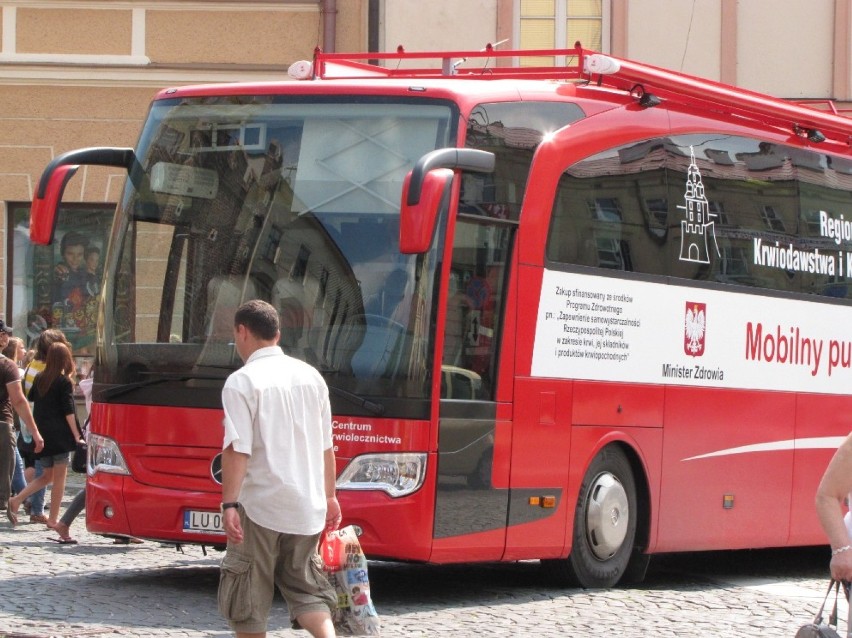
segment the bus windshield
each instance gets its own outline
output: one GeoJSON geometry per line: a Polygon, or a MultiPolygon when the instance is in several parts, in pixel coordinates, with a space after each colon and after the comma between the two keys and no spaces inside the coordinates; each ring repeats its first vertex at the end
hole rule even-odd
{"type": "Polygon", "coordinates": [[[117,216],[108,258],[113,279],[105,282],[104,314],[99,335],[98,382],[113,385],[100,396],[105,401],[218,406],[222,378],[241,364],[233,345],[233,313],[245,299],[268,300],[280,313],[282,350],[315,366],[324,374],[332,390],[357,412],[365,406],[364,398],[426,398],[431,368],[433,295],[437,261],[434,254],[414,256],[399,254],[399,202],[403,177],[423,153],[455,143],[455,110],[449,103],[362,98],[348,101],[270,96],[231,96],[156,101],[137,148],[138,169],[132,173],[117,216]],[[175,383],[196,387],[199,392],[174,394],[175,383]]]}

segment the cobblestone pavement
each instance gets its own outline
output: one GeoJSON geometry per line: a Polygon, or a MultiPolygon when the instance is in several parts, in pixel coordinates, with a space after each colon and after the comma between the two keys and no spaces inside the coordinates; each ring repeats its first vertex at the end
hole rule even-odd
{"type": "MultiPolygon", "coordinates": [[[[794,636],[798,627],[811,619],[827,585],[827,549],[816,549],[674,555],[656,558],[642,587],[595,591],[561,587],[547,581],[535,561],[503,565],[434,566],[370,563],[370,574],[373,596],[387,636],[601,636],[638,637],[659,636],[794,636]]],[[[81,517],[71,530],[80,544],[65,546],[50,541],[55,536],[42,525],[24,523],[12,530],[4,518],[0,526],[0,637],[11,638],[155,636],[159,637],[230,636],[215,607],[219,554],[203,555],[199,547],[187,547],[182,555],[173,548],[148,542],[138,545],[114,545],[112,540],[86,533],[81,517]]],[[[286,605],[277,598],[270,624],[270,636],[307,636],[288,628],[286,605]]]]}

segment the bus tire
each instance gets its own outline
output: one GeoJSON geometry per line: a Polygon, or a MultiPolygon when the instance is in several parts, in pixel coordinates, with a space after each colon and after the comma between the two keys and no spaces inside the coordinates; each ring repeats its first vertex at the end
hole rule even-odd
{"type": "Polygon", "coordinates": [[[579,493],[575,511],[571,554],[565,560],[547,561],[549,570],[563,581],[586,588],[608,588],[617,584],[628,572],[628,566],[633,556],[638,514],[635,480],[629,461],[623,451],[615,446],[608,446],[601,450],[591,463],[584,477],[579,493]]]}

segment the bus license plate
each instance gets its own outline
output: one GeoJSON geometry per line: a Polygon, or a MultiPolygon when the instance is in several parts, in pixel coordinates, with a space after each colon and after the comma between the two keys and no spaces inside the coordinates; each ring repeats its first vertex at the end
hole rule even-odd
{"type": "Polygon", "coordinates": [[[183,531],[187,532],[210,533],[224,533],[222,514],[218,512],[191,510],[185,510],[184,517],[183,531]]]}

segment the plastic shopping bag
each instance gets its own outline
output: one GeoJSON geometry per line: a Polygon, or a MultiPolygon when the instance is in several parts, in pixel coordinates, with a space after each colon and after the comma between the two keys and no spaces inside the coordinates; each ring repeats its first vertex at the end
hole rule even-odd
{"type": "Polygon", "coordinates": [[[367,569],[367,560],[360,545],[355,527],[351,525],[328,533],[324,536],[320,550],[328,577],[336,589],[338,597],[338,609],[334,618],[335,627],[339,635],[380,635],[380,622],[371,598],[367,569]]]}

